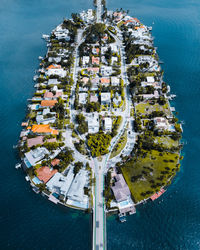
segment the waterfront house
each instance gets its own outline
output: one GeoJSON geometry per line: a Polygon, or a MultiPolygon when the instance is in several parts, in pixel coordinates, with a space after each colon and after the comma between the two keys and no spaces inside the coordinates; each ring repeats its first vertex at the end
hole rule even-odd
{"type": "Polygon", "coordinates": [[[54,175],[54,174],[58,172],[56,169],[51,169],[47,166],[43,166],[45,167],[42,167],[36,170],[36,172],[38,179],[44,183],[47,183],[54,175]]]}
{"type": "Polygon", "coordinates": [[[29,167],[36,165],[36,163],[43,159],[45,156],[50,154],[48,150],[44,147],[39,147],[26,153],[25,154],[24,162],[27,168],[31,168],[29,167]]]}
{"type": "Polygon", "coordinates": [[[66,176],[65,176],[62,174],[57,172],[46,184],[47,188],[50,192],[54,193],[54,192],[65,197],[66,197],[67,194],[72,182],[74,178],[73,168],[69,168],[69,170],[66,176]]]}
{"type": "Polygon", "coordinates": [[[61,83],[61,82],[57,80],[59,79],[49,79],[48,81],[48,85],[57,85],[61,83]]]}
{"type": "Polygon", "coordinates": [[[54,107],[57,102],[57,100],[42,100],[41,103],[41,107],[47,107],[51,108],[54,107]]]}
{"type": "Polygon", "coordinates": [[[68,199],[67,204],[75,205],[75,206],[84,208],[88,208],[88,196],[84,194],[84,188],[88,183],[89,180],[87,171],[83,169],[81,169],[76,175],[72,183],[67,195],[68,199]]]}
{"type": "Polygon", "coordinates": [[[58,130],[52,129],[49,124],[47,125],[41,124],[43,125],[33,125],[31,129],[33,133],[38,134],[49,134],[58,135],[58,130]]]}
{"type": "Polygon", "coordinates": [[[156,117],[155,119],[154,117],[154,122],[157,129],[162,130],[167,130],[169,126],[168,120],[164,117],[156,117]]]}
{"type": "Polygon", "coordinates": [[[30,149],[32,146],[41,145],[44,143],[43,140],[44,137],[42,136],[38,136],[34,138],[31,138],[27,139],[27,145],[30,149]]]}

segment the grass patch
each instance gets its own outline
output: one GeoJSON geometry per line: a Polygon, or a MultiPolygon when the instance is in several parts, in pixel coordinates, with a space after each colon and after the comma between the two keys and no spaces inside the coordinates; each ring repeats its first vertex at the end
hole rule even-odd
{"type": "Polygon", "coordinates": [[[179,168],[178,162],[179,158],[179,154],[175,153],[163,152],[161,153],[157,151],[154,150],[150,151],[143,151],[144,154],[133,158],[122,166],[121,169],[125,179],[130,189],[132,195],[135,201],[138,202],[144,199],[149,197],[156,192],[160,190],[161,187],[167,185],[169,181],[169,178],[175,175],[179,168]]]}
{"type": "Polygon", "coordinates": [[[166,115],[170,115],[171,111],[170,110],[169,104],[167,103],[163,105],[164,106],[157,104],[159,103],[154,103],[156,104],[152,105],[147,102],[148,103],[140,103],[135,106],[136,112],[137,114],[140,113],[143,115],[148,115],[155,111],[163,111],[166,115]]]}
{"type": "Polygon", "coordinates": [[[111,153],[110,158],[111,159],[119,154],[120,154],[120,153],[124,148],[126,146],[127,140],[127,131],[125,131],[118,141],[113,150],[111,153]]]}

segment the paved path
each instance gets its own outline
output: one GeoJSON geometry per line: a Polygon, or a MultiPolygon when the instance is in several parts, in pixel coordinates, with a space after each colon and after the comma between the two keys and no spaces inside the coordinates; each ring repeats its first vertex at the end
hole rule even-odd
{"type": "Polygon", "coordinates": [[[96,22],[98,23],[102,22],[102,17],[101,19],[102,13],[102,4],[101,0],[97,0],[97,8],[96,12],[97,10],[96,15],[97,19],[96,17],[96,22]]]}

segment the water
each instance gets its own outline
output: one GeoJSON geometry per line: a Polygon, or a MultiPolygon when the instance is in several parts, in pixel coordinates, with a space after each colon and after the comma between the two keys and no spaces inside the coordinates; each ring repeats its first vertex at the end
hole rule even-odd
{"type": "MultiPolygon", "coordinates": [[[[20,129],[20,124],[24,117],[26,110],[26,100],[31,97],[34,91],[32,79],[34,72],[38,65],[38,55],[43,56],[46,51],[45,44],[40,38],[42,33],[49,33],[65,16],[69,17],[71,12],[78,12],[83,9],[92,7],[92,0],[65,1],[61,0],[1,0],[0,11],[0,91],[1,95],[0,102],[0,129],[1,133],[0,168],[1,172],[0,177],[1,200],[0,219],[1,230],[0,237],[0,249],[91,249],[91,222],[89,216],[77,211],[61,208],[49,202],[42,197],[33,193],[25,179],[22,171],[14,168],[17,158],[12,147],[17,142],[20,129]]],[[[199,84],[200,70],[199,44],[200,40],[200,4],[198,0],[160,1],[146,0],[127,0],[122,2],[118,0],[107,0],[109,9],[124,7],[146,24],[153,26],[153,33],[160,58],[164,62],[165,80],[170,84],[172,92],[178,95],[174,105],[179,113],[178,117],[185,121],[184,130],[184,139],[187,143],[183,152],[185,157],[182,163],[182,168],[174,182],[161,198],[153,203],[140,206],[137,210],[137,214],[129,217],[126,223],[118,223],[115,217],[109,217],[107,221],[107,228],[108,250],[147,249],[200,249],[200,167],[198,155],[199,151],[200,130],[199,129],[200,105],[198,100],[200,92],[199,84]]]]}

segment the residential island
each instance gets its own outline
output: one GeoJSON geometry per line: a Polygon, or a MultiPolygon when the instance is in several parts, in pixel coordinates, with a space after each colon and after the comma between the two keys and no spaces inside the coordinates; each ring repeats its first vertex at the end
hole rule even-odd
{"type": "MultiPolygon", "coordinates": [[[[151,33],[152,28],[144,25],[137,18],[129,16],[127,12],[122,10],[108,11],[105,6],[105,2],[94,2],[95,9],[72,14],[72,19],[66,19],[53,30],[50,35],[42,35],[47,43],[47,51],[46,56],[40,58],[39,69],[34,77],[36,90],[32,99],[28,100],[28,112],[21,132],[18,146],[23,168],[27,174],[26,178],[36,193],[41,193],[54,203],[69,207],[93,212],[93,234],[100,234],[101,223],[105,224],[104,215],[111,212],[119,213],[120,221],[125,221],[125,215],[135,213],[137,205],[145,201],[157,199],[166,189],[180,168],[181,152],[182,145],[181,141],[182,127],[175,115],[175,108],[171,107],[170,100],[175,96],[170,94],[170,88],[163,79],[163,73],[151,33]]],[[[98,243],[95,235],[95,245],[102,246],[101,239],[98,243]]]]}

